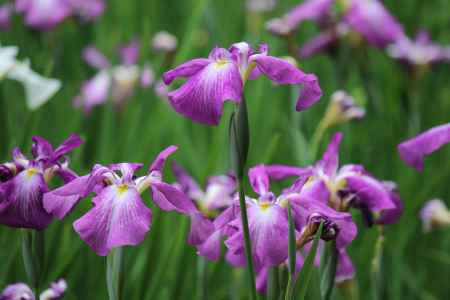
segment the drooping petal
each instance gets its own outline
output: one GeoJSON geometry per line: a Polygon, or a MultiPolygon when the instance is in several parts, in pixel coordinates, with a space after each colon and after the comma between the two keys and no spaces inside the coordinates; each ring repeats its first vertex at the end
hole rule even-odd
{"type": "Polygon", "coordinates": [[[107,255],[112,248],[128,245],[136,245],[140,243],[144,240],[146,233],[150,230],[151,218],[151,210],[144,205],[139,194],[135,188],[122,185],[121,186],[111,185],[102,190],[95,201],[96,205],[82,217],[74,222],[73,226],[75,230],[80,236],[98,255],[103,256],[107,255]]]}
{"type": "Polygon", "coordinates": [[[169,101],[173,108],[179,113],[195,121],[209,125],[218,125],[222,114],[224,102],[228,100],[239,103],[242,96],[243,83],[237,66],[229,59],[223,58],[210,63],[193,75],[179,88],[168,93],[169,101]]]}
{"type": "Polygon", "coordinates": [[[39,136],[33,136],[32,139],[33,142],[31,150],[33,156],[37,161],[45,159],[49,159],[53,154],[53,148],[51,144],[45,139],[39,136]]]}
{"type": "Polygon", "coordinates": [[[197,246],[198,254],[212,261],[216,261],[220,258],[221,248],[221,234],[219,230],[216,230],[201,244],[197,246]]]}
{"type": "Polygon", "coordinates": [[[32,291],[26,284],[22,283],[17,283],[9,285],[1,292],[0,296],[0,300],[35,300],[35,297],[32,291]]]}
{"type": "Polygon", "coordinates": [[[420,171],[422,171],[424,167],[424,157],[436,151],[441,148],[444,144],[450,143],[450,123],[434,127],[422,133],[416,137],[408,140],[402,143],[398,146],[398,150],[403,161],[410,166],[420,171]]]}
{"type": "Polygon", "coordinates": [[[339,283],[353,278],[355,274],[355,269],[352,262],[345,249],[346,248],[344,248],[337,250],[339,251],[337,268],[336,271],[335,282],[339,283]]]}
{"type": "Polygon", "coordinates": [[[213,222],[205,217],[200,213],[194,213],[190,215],[191,224],[191,228],[188,237],[188,243],[191,245],[199,245],[203,243],[215,230],[213,222]]]}
{"type": "Polygon", "coordinates": [[[258,70],[265,75],[271,80],[281,84],[302,85],[303,87],[297,102],[296,109],[297,111],[301,111],[307,109],[318,101],[323,94],[319,85],[317,77],[313,74],[306,74],[286,60],[262,54],[256,54],[251,56],[250,60],[256,62],[258,70]]]}
{"type": "Polygon", "coordinates": [[[77,178],[63,186],[53,190],[44,194],[43,199],[43,206],[46,211],[59,219],[63,219],[75,206],[79,201],[82,196],[84,196],[87,183],[89,179],[90,175],[85,175],[77,178]]]}
{"type": "Polygon", "coordinates": [[[195,59],[188,61],[185,63],[175,68],[164,73],[162,77],[165,84],[168,85],[175,79],[179,77],[190,77],[198,73],[199,72],[209,64],[213,61],[203,58],[198,58],[200,59],[195,59]]]}
{"type": "Polygon", "coordinates": [[[83,58],[86,62],[88,64],[92,67],[98,69],[106,69],[110,67],[111,65],[109,61],[96,47],[92,46],[88,46],[83,50],[82,54],[83,58]]]}
{"type": "Polygon", "coordinates": [[[203,205],[204,205],[210,210],[220,209],[228,207],[234,202],[233,196],[236,191],[236,181],[234,177],[230,175],[221,175],[209,177],[206,186],[203,205]]]}
{"type": "Polygon", "coordinates": [[[266,164],[265,169],[270,178],[276,180],[282,180],[288,177],[298,177],[307,175],[311,173],[311,168],[305,168],[295,167],[283,165],[267,165],[266,164]]]}
{"type": "Polygon", "coordinates": [[[328,146],[321,160],[317,163],[317,167],[321,169],[326,175],[331,176],[336,173],[339,165],[339,147],[343,137],[343,135],[341,132],[337,132],[333,137],[328,146]]]}
{"type": "Polygon", "coordinates": [[[79,135],[75,134],[71,134],[67,139],[63,141],[61,145],[56,148],[52,156],[52,158],[54,161],[58,160],[64,155],[70,152],[84,143],[84,142],[79,135]]]}
{"type": "Polygon", "coordinates": [[[57,25],[65,19],[71,14],[71,10],[70,6],[66,1],[52,0],[33,0],[19,7],[25,16],[25,23],[30,26],[36,29],[44,30],[48,30],[52,28],[57,25]]]}
{"type": "Polygon", "coordinates": [[[153,182],[151,185],[153,201],[162,209],[168,211],[175,210],[181,213],[188,214],[197,212],[196,208],[190,199],[181,191],[175,187],[166,183],[162,182],[153,182]]]}
{"type": "MultiPolygon", "coordinates": [[[[331,193],[328,187],[325,182],[321,179],[317,179],[313,178],[314,179],[308,180],[301,190],[300,196],[310,199],[313,199],[324,204],[328,204],[331,196],[331,193]]],[[[301,197],[300,200],[301,202],[301,197]]]]}
{"type": "Polygon", "coordinates": [[[354,206],[359,207],[362,209],[368,208],[370,212],[380,212],[385,210],[396,209],[396,206],[393,201],[388,190],[383,186],[383,184],[370,176],[355,174],[357,175],[350,175],[345,177],[346,187],[351,193],[355,195],[355,201],[354,206]]]}
{"type": "Polygon", "coordinates": [[[52,220],[52,216],[45,211],[42,201],[44,193],[49,191],[42,174],[37,170],[32,167],[21,172],[12,179],[8,191],[9,193],[6,206],[1,209],[0,216],[0,223],[11,227],[28,228],[39,230],[45,229],[49,225],[52,220]]]}
{"type": "Polygon", "coordinates": [[[403,212],[404,208],[403,202],[401,200],[398,194],[394,191],[390,191],[390,195],[393,205],[394,203],[395,208],[382,211],[380,215],[374,222],[374,223],[379,224],[386,225],[395,223],[399,219],[403,212]]]}

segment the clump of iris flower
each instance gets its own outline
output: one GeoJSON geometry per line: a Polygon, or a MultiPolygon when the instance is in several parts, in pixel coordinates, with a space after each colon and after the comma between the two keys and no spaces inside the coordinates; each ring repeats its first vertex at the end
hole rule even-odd
{"type": "MultiPolygon", "coordinates": [[[[250,183],[258,198],[247,197],[246,202],[248,213],[250,236],[252,243],[252,251],[255,267],[258,272],[257,283],[258,290],[264,291],[267,278],[267,271],[269,267],[285,265],[288,257],[288,216],[287,211],[288,203],[292,205],[297,241],[297,273],[303,264],[303,255],[309,251],[309,244],[318,229],[320,222],[324,222],[324,228],[321,238],[324,242],[335,240],[340,253],[343,258],[339,260],[338,271],[339,278],[348,277],[344,272],[348,269],[341,263],[347,263],[345,247],[355,238],[357,229],[349,213],[337,211],[321,202],[311,195],[302,195],[301,191],[311,171],[309,167],[304,169],[286,166],[268,166],[260,165],[249,169],[250,183]],[[270,178],[279,180],[288,176],[294,176],[299,177],[292,185],[284,190],[279,196],[275,196],[270,190],[270,178]]],[[[244,247],[244,242],[241,221],[238,213],[234,213],[223,231],[227,238],[225,244],[228,249],[226,259],[234,266],[245,266],[244,247]]],[[[223,214],[231,215],[228,208],[223,214]]]]}
{"type": "Polygon", "coordinates": [[[175,79],[179,77],[186,77],[187,81],[179,88],[168,93],[169,102],[177,112],[195,121],[210,125],[218,125],[222,116],[224,101],[229,100],[239,104],[243,96],[243,89],[247,80],[251,80],[264,75],[278,84],[287,84],[304,85],[296,106],[297,111],[301,111],[309,107],[319,100],[322,94],[317,77],[312,74],[307,74],[298,69],[288,61],[268,55],[268,47],[264,44],[256,53],[246,42],[240,42],[232,45],[229,49],[221,48],[214,48],[207,58],[199,58],[191,60],[163,74],[163,80],[168,85],[175,79]]]}
{"type": "Polygon", "coordinates": [[[142,87],[146,88],[152,85],[154,80],[154,74],[152,69],[149,64],[145,64],[142,68],[138,65],[139,51],[140,46],[138,41],[134,41],[126,45],[119,47],[119,52],[121,59],[121,64],[113,67],[110,62],[99,50],[92,46],[86,47],[83,52],[83,58],[90,66],[98,70],[98,73],[92,78],[83,83],[80,94],[74,100],[74,106],[82,108],[85,113],[89,114],[93,107],[104,104],[110,96],[117,109],[121,109],[129,99],[133,96],[136,86],[139,82],[142,87]]]}
{"type": "Polygon", "coordinates": [[[401,159],[408,165],[418,170],[419,171],[423,171],[424,167],[424,157],[431,154],[439,149],[446,144],[450,143],[450,123],[437,126],[432,128],[418,135],[418,136],[403,142],[398,145],[398,150],[400,154],[401,159]]]}
{"type": "Polygon", "coordinates": [[[72,135],[54,150],[50,143],[41,137],[33,136],[32,159],[27,159],[18,148],[14,149],[12,154],[13,160],[0,165],[0,223],[11,227],[28,228],[39,230],[45,229],[53,219],[51,214],[46,211],[43,199],[45,193],[49,191],[49,184],[56,175],[65,182],[71,182],[77,175],[68,167],[69,161],[65,155],[82,144],[82,140],[76,135],[72,135]]]}
{"type": "Polygon", "coordinates": [[[60,219],[64,218],[82,198],[88,197],[92,193],[96,194],[92,199],[93,207],[84,215],[73,223],[73,227],[82,239],[100,256],[106,256],[114,248],[129,245],[139,245],[144,239],[146,234],[150,229],[152,217],[151,211],[143,202],[141,195],[144,191],[151,189],[152,199],[161,209],[168,211],[174,210],[186,214],[194,213],[196,209],[190,200],[178,189],[164,182],[162,178],[162,170],[166,160],[178,147],[172,146],[161,152],[152,164],[145,175],[136,178],[134,174],[141,168],[143,164],[131,163],[124,163],[114,164],[107,167],[100,165],[95,165],[90,174],[79,177],[67,184],[44,195],[44,203],[48,212],[60,219]]]}
{"type": "Polygon", "coordinates": [[[423,230],[427,233],[434,229],[441,228],[446,228],[450,227],[450,212],[445,204],[442,200],[438,199],[434,199],[427,202],[423,207],[420,212],[420,217],[422,221],[423,226],[423,230]]]}
{"type": "Polygon", "coordinates": [[[282,17],[277,19],[271,20],[267,23],[266,28],[272,33],[279,36],[287,37],[292,36],[299,27],[302,22],[309,20],[316,22],[322,30],[320,34],[304,45],[299,51],[300,58],[306,58],[323,51],[332,48],[340,40],[347,37],[352,37],[353,41],[355,36],[361,37],[370,44],[378,48],[382,49],[391,44],[404,37],[404,32],[402,27],[399,22],[395,19],[383,5],[381,1],[375,0],[351,0],[345,1],[323,0],[308,0],[294,8],[282,17]],[[335,5],[340,9],[334,10],[335,5]]]}
{"type": "MultiPolygon", "coordinates": [[[[0,300],[36,300],[35,296],[32,290],[24,283],[16,283],[7,286],[0,294],[0,300]]],[[[63,279],[59,279],[58,281],[51,283],[49,288],[42,292],[39,297],[39,300],[56,300],[61,299],[64,295],[67,289],[67,282],[63,279]]]]}
{"type": "Polygon", "coordinates": [[[189,244],[197,247],[198,254],[212,260],[218,260],[220,256],[220,244],[222,233],[223,218],[216,219],[217,215],[222,211],[232,206],[236,190],[236,181],[234,177],[230,175],[222,175],[209,177],[204,190],[202,190],[196,181],[178,164],[174,163],[172,167],[175,176],[179,187],[195,204],[198,210],[190,213],[191,227],[188,239],[189,244]]]}
{"type": "Polygon", "coordinates": [[[15,11],[23,16],[25,24],[33,29],[45,31],[52,29],[72,16],[77,18],[84,22],[91,22],[96,20],[103,12],[105,8],[105,2],[102,0],[15,0],[15,11]]]}
{"type": "Polygon", "coordinates": [[[387,51],[390,56],[410,66],[430,66],[442,62],[450,62],[450,46],[445,47],[431,41],[429,34],[425,31],[422,30],[417,34],[416,38],[412,40],[406,37],[399,39],[393,44],[388,47],[387,51]]]}
{"type": "Polygon", "coordinates": [[[0,44],[0,82],[4,79],[10,79],[18,81],[24,86],[27,105],[30,110],[34,110],[45,104],[46,102],[56,94],[61,87],[61,82],[56,79],[46,78],[33,71],[30,67],[30,63],[28,60],[20,61],[16,58],[19,50],[17,46],[12,46],[2,47],[0,44]]]}

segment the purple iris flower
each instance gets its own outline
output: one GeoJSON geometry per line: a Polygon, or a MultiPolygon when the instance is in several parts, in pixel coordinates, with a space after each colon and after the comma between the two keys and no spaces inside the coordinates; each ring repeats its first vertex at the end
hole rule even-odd
{"type": "Polygon", "coordinates": [[[229,175],[214,176],[209,178],[203,191],[196,181],[178,164],[174,163],[172,166],[173,172],[177,180],[177,183],[181,189],[195,204],[198,210],[190,213],[191,223],[191,229],[188,238],[188,243],[197,247],[199,254],[206,257],[211,260],[217,260],[220,256],[220,239],[222,236],[221,232],[223,221],[215,221],[214,219],[220,212],[229,207],[234,203],[234,195],[236,191],[236,182],[234,177],[229,175]]]}
{"type": "Polygon", "coordinates": [[[280,36],[288,35],[295,31],[303,21],[310,20],[316,21],[320,23],[324,20],[330,17],[331,8],[335,0],[307,0],[295,7],[291,10],[285,15],[281,18],[271,20],[267,23],[266,28],[272,33],[276,35],[282,35],[280,36]]]}
{"type": "Polygon", "coordinates": [[[423,225],[423,229],[426,233],[431,231],[432,229],[450,227],[450,212],[447,207],[445,203],[439,199],[434,199],[426,202],[420,212],[420,217],[422,221],[423,225]]]}
{"type": "Polygon", "coordinates": [[[208,58],[200,58],[191,60],[163,74],[163,80],[168,85],[178,77],[188,77],[187,81],[179,88],[168,93],[170,103],[177,112],[195,121],[211,125],[217,125],[220,121],[223,110],[224,101],[229,100],[239,104],[242,97],[244,84],[249,79],[255,79],[261,75],[265,75],[271,80],[281,84],[298,84],[303,86],[296,108],[299,111],[306,109],[318,101],[322,94],[317,77],[312,74],[306,74],[285,60],[268,55],[268,49],[265,45],[260,48],[259,52],[254,52],[248,43],[243,42],[232,45],[229,49],[219,48],[214,48],[210,53],[208,58]]]}
{"type": "Polygon", "coordinates": [[[416,38],[412,40],[406,37],[399,39],[393,44],[388,47],[387,51],[390,56],[412,66],[421,65],[430,65],[445,61],[450,61],[448,54],[450,51],[450,47],[444,47],[431,41],[430,37],[427,32],[422,30],[417,34],[416,38]]]}
{"type": "Polygon", "coordinates": [[[105,9],[105,4],[104,0],[67,0],[71,6],[72,14],[78,17],[83,21],[87,22],[91,22],[95,20],[102,15],[105,9]]]}
{"type": "MultiPolygon", "coordinates": [[[[252,243],[253,258],[257,269],[279,265],[285,262],[288,257],[288,232],[287,203],[291,203],[293,208],[295,225],[300,244],[299,248],[311,240],[318,228],[320,222],[325,222],[325,229],[322,235],[322,240],[329,240],[336,239],[339,249],[346,246],[356,237],[356,227],[351,218],[350,214],[336,211],[319,202],[312,198],[302,197],[300,192],[311,170],[278,166],[267,166],[261,165],[250,169],[249,174],[250,182],[254,192],[259,195],[258,199],[247,198],[247,204],[250,236],[252,243]],[[280,179],[280,174],[301,177],[294,184],[277,197],[270,191],[270,178],[280,179]]],[[[229,262],[235,265],[241,265],[244,245],[240,219],[237,215],[228,225],[229,229],[227,233],[228,238],[225,243],[229,252],[228,258],[229,262]]]]}
{"type": "Polygon", "coordinates": [[[83,59],[92,67],[99,71],[94,77],[83,83],[80,94],[75,97],[74,102],[74,107],[81,107],[87,115],[90,113],[93,107],[104,104],[110,96],[115,106],[118,110],[123,107],[127,100],[133,96],[136,85],[140,82],[142,88],[147,88],[152,85],[154,78],[153,69],[147,64],[141,68],[138,64],[139,52],[140,46],[138,41],[135,40],[130,43],[125,45],[121,45],[118,50],[121,58],[121,64],[112,67],[110,62],[99,50],[92,46],[86,47],[83,51],[83,59]]]}
{"type": "Polygon", "coordinates": [[[12,4],[8,3],[5,4],[1,5],[0,6],[0,30],[7,30],[10,28],[11,22],[11,16],[13,11],[13,7],[12,4]]]}
{"type": "Polygon", "coordinates": [[[136,245],[141,243],[150,229],[152,215],[151,211],[143,202],[141,194],[150,187],[153,200],[161,209],[168,211],[174,210],[186,214],[194,213],[196,209],[190,200],[178,189],[164,182],[162,178],[162,172],[166,159],[178,148],[172,145],[160,153],[149,169],[146,175],[137,178],[133,175],[141,168],[143,164],[129,163],[114,164],[107,167],[99,165],[94,166],[90,174],[78,178],[66,185],[44,195],[44,204],[48,212],[61,219],[70,212],[80,199],[88,196],[92,191],[95,195],[92,200],[94,206],[83,216],[75,221],[73,225],[75,230],[80,236],[98,255],[103,256],[107,255],[111,249],[127,245],[136,245]]]}
{"type": "Polygon", "coordinates": [[[350,25],[350,27],[359,33],[371,44],[380,48],[384,48],[388,45],[404,37],[404,32],[402,27],[383,5],[381,1],[377,0],[352,0],[349,8],[344,17],[345,22],[350,25]]]}
{"type": "Polygon", "coordinates": [[[424,157],[436,151],[446,144],[450,143],[450,123],[434,127],[422,133],[417,136],[402,143],[398,145],[398,149],[401,158],[405,163],[421,172],[424,167],[424,157]]]}
{"type": "Polygon", "coordinates": [[[49,191],[49,182],[56,176],[60,178],[65,182],[69,182],[75,178],[76,174],[68,168],[68,159],[63,156],[82,144],[82,140],[76,135],[72,135],[59,146],[54,150],[49,142],[42,138],[37,136],[33,137],[32,155],[33,159],[27,159],[18,148],[13,150],[13,161],[5,163],[0,165],[0,223],[11,227],[30,228],[41,230],[45,229],[49,225],[52,220],[52,216],[44,209],[43,194],[49,191]],[[63,157],[64,161],[60,162],[63,157]]]}
{"type": "Polygon", "coordinates": [[[30,27],[40,30],[47,30],[51,29],[65,20],[72,13],[70,4],[66,1],[60,0],[16,0],[15,5],[17,11],[24,14],[25,22],[30,27]]]}
{"type": "MultiPolygon", "coordinates": [[[[34,294],[30,288],[26,284],[22,283],[16,283],[7,286],[0,294],[0,300],[35,300],[36,298],[34,294]]],[[[67,282],[63,279],[59,279],[58,281],[51,283],[50,287],[40,294],[39,300],[56,300],[61,299],[64,295],[67,289],[67,282]]]]}

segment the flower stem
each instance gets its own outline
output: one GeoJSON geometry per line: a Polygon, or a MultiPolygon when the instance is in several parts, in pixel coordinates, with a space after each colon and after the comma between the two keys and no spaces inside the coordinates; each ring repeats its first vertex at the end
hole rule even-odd
{"type": "Polygon", "coordinates": [[[39,288],[44,261],[45,251],[45,246],[44,231],[35,231],[28,229],[24,229],[21,231],[22,239],[22,256],[26,273],[29,281],[34,290],[35,294],[38,295],[39,293],[39,288]]]}
{"type": "Polygon", "coordinates": [[[295,278],[296,256],[296,250],[295,229],[293,219],[292,217],[291,206],[290,202],[288,202],[288,210],[289,232],[288,261],[288,280],[286,290],[285,300],[289,300],[293,299],[293,294],[295,283],[295,278]]]}
{"type": "Polygon", "coordinates": [[[122,280],[123,258],[123,249],[120,247],[112,250],[110,254],[107,257],[107,284],[109,299],[112,300],[121,300],[122,284],[122,280]]]}
{"type": "Polygon", "coordinates": [[[197,258],[197,295],[196,299],[202,300],[207,299],[206,290],[207,285],[207,281],[206,272],[207,262],[203,257],[199,256],[197,258]]]}
{"type": "Polygon", "coordinates": [[[240,104],[232,115],[230,121],[229,133],[230,137],[230,152],[233,169],[237,177],[241,219],[245,245],[245,249],[247,264],[249,281],[251,292],[251,299],[257,299],[254,270],[248,221],[244,187],[245,167],[249,146],[249,130],[247,108],[245,98],[243,98],[240,104]]]}

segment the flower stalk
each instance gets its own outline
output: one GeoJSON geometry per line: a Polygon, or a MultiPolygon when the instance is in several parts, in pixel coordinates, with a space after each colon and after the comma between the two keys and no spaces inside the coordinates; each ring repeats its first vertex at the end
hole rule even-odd
{"type": "Polygon", "coordinates": [[[291,206],[290,202],[288,202],[288,210],[289,232],[289,236],[288,259],[288,280],[285,297],[285,300],[289,300],[293,299],[293,295],[295,283],[296,256],[296,249],[295,228],[294,223],[292,215],[291,206]]]}
{"type": "Polygon", "coordinates": [[[107,268],[106,272],[107,278],[107,283],[108,295],[110,300],[121,300],[121,295],[123,283],[122,273],[123,267],[123,250],[122,246],[117,248],[113,249],[107,257],[107,262],[106,260],[107,268]]]}
{"type": "Polygon", "coordinates": [[[28,229],[24,229],[21,231],[22,245],[22,256],[26,273],[29,281],[34,290],[36,294],[39,294],[39,287],[44,263],[45,251],[45,240],[43,231],[35,231],[28,229]]]}
{"type": "Polygon", "coordinates": [[[232,167],[235,173],[237,178],[241,218],[243,234],[244,234],[246,259],[247,261],[248,275],[251,292],[251,299],[257,299],[255,279],[249,230],[244,184],[244,172],[249,146],[249,133],[248,116],[245,98],[243,98],[240,105],[236,106],[236,110],[232,115],[230,121],[230,129],[229,133],[230,137],[230,151],[232,167]]]}

